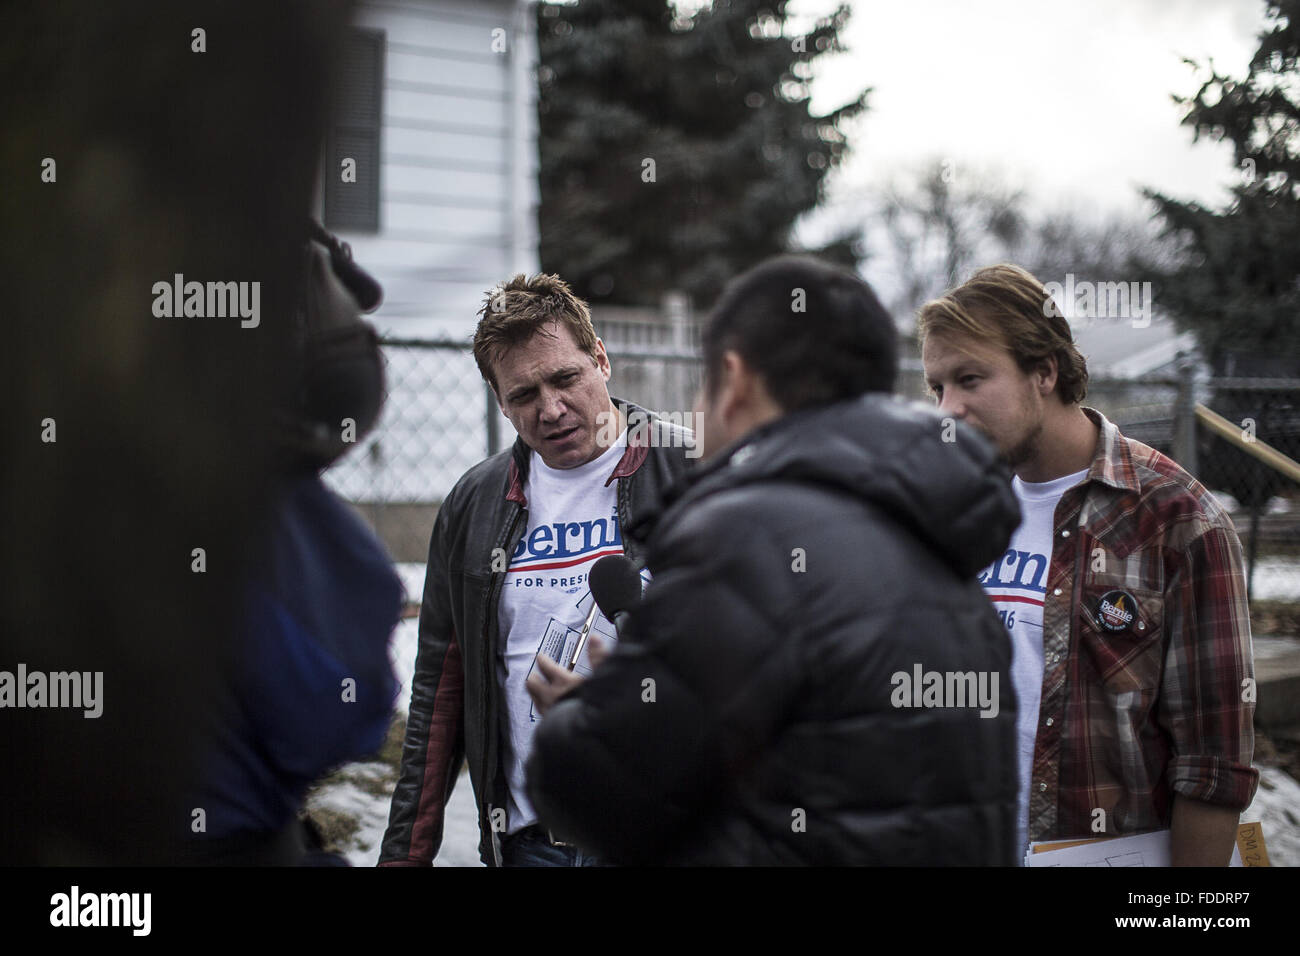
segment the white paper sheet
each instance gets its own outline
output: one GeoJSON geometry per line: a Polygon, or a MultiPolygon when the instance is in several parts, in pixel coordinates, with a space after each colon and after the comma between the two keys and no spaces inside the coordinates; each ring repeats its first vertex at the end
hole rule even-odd
{"type": "MultiPolygon", "coordinates": [[[[1136,835],[1095,841],[1071,847],[1034,853],[1032,844],[1024,859],[1027,867],[1166,867],[1170,865],[1170,834],[1167,829],[1136,835]]],[[[1229,866],[1238,867],[1244,866],[1235,842],[1229,866]]]]}

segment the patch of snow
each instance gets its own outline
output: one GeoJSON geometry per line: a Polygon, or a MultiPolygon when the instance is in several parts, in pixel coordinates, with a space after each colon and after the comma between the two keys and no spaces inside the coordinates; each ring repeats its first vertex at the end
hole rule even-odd
{"type": "MultiPolygon", "coordinates": [[[[309,809],[326,809],[352,817],[360,826],[341,851],[351,865],[369,867],[377,863],[383,835],[387,826],[392,793],[379,796],[369,793],[349,779],[318,788],[308,802],[309,809]]],[[[462,772],[445,809],[443,841],[434,865],[459,867],[482,866],[478,853],[479,832],[477,810],[467,772],[462,772]]],[[[350,765],[344,769],[351,775],[362,774],[374,779],[390,776],[393,770],[383,763],[360,763],[350,765]]]]}
{"type": "Polygon", "coordinates": [[[461,773],[446,808],[444,819],[444,834],[440,851],[435,861],[436,866],[475,867],[484,866],[479,858],[478,847],[480,836],[477,807],[467,769],[461,773]]]}
{"type": "Polygon", "coordinates": [[[426,570],[426,564],[418,562],[396,562],[394,567],[404,587],[408,602],[418,603],[422,602],[426,570]]]}
{"type": "Polygon", "coordinates": [[[1255,600],[1270,600],[1300,602],[1300,559],[1283,557],[1258,557],[1254,568],[1251,597],[1255,600]]]}
{"type": "MultiPolygon", "coordinates": [[[[350,863],[355,866],[372,865],[377,860],[380,843],[387,823],[389,799],[377,796],[363,789],[353,780],[343,780],[318,788],[307,800],[308,809],[324,809],[349,817],[358,823],[359,829],[341,850],[350,863]]],[[[346,769],[350,774],[383,778],[391,775],[391,768],[381,763],[350,764],[346,769]]]]}
{"type": "Polygon", "coordinates": [[[1300,866],[1300,783],[1278,768],[1259,766],[1260,780],[1254,800],[1240,818],[1242,823],[1261,822],[1265,843],[1272,866],[1300,866]]]}
{"type": "Polygon", "coordinates": [[[404,718],[408,714],[418,641],[418,618],[409,618],[400,621],[389,643],[389,656],[399,687],[394,705],[395,712],[400,713],[404,718]]]}

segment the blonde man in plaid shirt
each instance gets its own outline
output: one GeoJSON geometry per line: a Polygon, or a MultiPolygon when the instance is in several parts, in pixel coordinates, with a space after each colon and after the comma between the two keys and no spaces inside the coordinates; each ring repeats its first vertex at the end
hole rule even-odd
{"type": "Polygon", "coordinates": [[[922,307],[917,321],[927,382],[944,412],[979,428],[999,447],[1013,470],[1024,518],[1006,554],[980,575],[1013,643],[1013,679],[1020,704],[1021,842],[1127,834],[1168,827],[1174,865],[1227,865],[1240,812],[1251,803],[1259,775],[1253,768],[1253,660],[1240,543],[1231,521],[1203,486],[1171,459],[1121,434],[1100,412],[1080,405],[1086,394],[1087,369],[1066,322],[1042,283],[1017,266],[1001,265],[979,270],[968,282],[922,307]]]}

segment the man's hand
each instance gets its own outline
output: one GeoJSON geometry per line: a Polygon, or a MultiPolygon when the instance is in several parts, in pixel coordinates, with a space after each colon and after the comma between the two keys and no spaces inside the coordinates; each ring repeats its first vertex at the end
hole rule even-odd
{"type": "MultiPolygon", "coordinates": [[[[526,686],[540,714],[544,717],[557,700],[584,682],[583,676],[564,668],[545,654],[539,653],[536,658],[537,666],[527,679],[526,686]]],[[[589,659],[594,669],[608,656],[608,649],[603,642],[593,634],[588,637],[587,648],[589,659]]]]}
{"type": "Polygon", "coordinates": [[[1236,810],[1176,795],[1174,799],[1171,823],[1171,866],[1202,866],[1223,867],[1228,865],[1234,844],[1240,813],[1236,810]]]}
{"type": "Polygon", "coordinates": [[[587,651],[590,663],[593,669],[599,666],[609,655],[609,645],[602,639],[593,633],[589,635],[586,649],[587,651]]]}

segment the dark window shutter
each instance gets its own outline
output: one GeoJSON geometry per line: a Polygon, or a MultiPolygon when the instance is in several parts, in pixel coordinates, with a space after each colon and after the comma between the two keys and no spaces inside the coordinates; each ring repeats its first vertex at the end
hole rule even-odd
{"type": "Polygon", "coordinates": [[[383,31],[352,29],[347,39],[326,144],[324,203],[324,225],[333,230],[375,232],[379,230],[379,183],[385,36],[383,31]],[[346,157],[356,160],[356,182],[342,182],[342,162],[346,157]]]}

